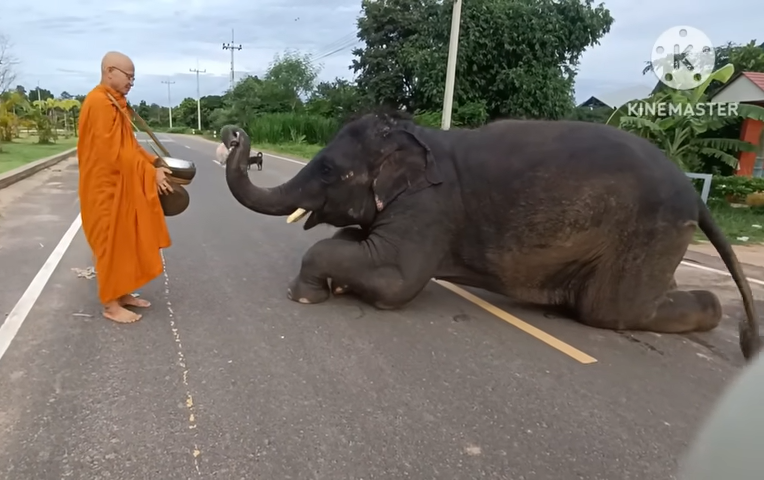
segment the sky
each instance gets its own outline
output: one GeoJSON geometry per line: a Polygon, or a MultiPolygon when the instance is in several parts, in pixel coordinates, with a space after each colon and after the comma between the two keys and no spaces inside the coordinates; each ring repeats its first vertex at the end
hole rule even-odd
{"type": "MultiPolygon", "coordinates": [[[[14,1],[4,2],[0,19],[0,33],[11,39],[13,55],[19,59],[17,82],[29,88],[39,85],[59,95],[63,90],[73,95],[86,93],[98,82],[100,61],[104,53],[110,50],[122,51],[132,57],[136,66],[136,83],[128,98],[136,104],[139,100],[168,105],[168,80],[172,104],[176,105],[185,97],[197,97],[197,76],[191,69],[203,70],[198,76],[200,95],[221,94],[230,84],[231,51],[223,49],[223,44],[232,42],[232,28],[235,34],[234,43],[243,47],[235,52],[235,79],[250,74],[263,74],[275,55],[289,49],[312,55],[314,63],[322,66],[319,79],[354,78],[350,66],[355,41],[355,22],[360,10],[360,0],[258,0],[251,3],[231,0],[135,0],[123,1],[108,7],[93,0],[39,0],[30,4],[14,1]]],[[[759,15],[749,14],[760,0],[728,0],[724,3],[692,0],[605,0],[615,20],[609,34],[583,54],[576,84],[576,100],[581,102],[593,95],[640,84],[655,85],[655,76],[641,73],[656,40],[664,30],[677,25],[687,25],[700,29],[718,46],[729,41],[743,43],[754,39],[764,43],[764,34],[759,15]]]]}

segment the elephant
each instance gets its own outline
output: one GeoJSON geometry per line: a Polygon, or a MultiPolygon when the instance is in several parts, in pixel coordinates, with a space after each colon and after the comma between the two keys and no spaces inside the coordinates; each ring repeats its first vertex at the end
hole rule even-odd
{"type": "Polygon", "coordinates": [[[262,215],[289,216],[288,223],[307,216],[304,231],[324,223],[338,228],[333,237],[317,241],[303,256],[299,273],[286,289],[288,299],[307,304],[321,303],[334,294],[349,292],[379,309],[400,309],[415,299],[433,278],[504,295],[516,301],[559,309],[579,323],[600,329],[678,333],[711,331],[721,323],[722,307],[718,297],[709,290],[678,290],[674,276],[698,226],[720,255],[741,293],[746,317],[738,323],[739,341],[744,358],[750,361],[760,350],[757,315],[750,287],[733,250],[686,175],[650,141],[609,125],[577,121],[500,119],[478,128],[433,129],[417,125],[406,112],[394,112],[368,113],[349,121],[291,180],[270,189],[254,186],[247,173],[251,143],[245,131],[234,125],[225,126],[220,137],[227,152],[226,182],[234,198],[243,206],[262,215]]]}

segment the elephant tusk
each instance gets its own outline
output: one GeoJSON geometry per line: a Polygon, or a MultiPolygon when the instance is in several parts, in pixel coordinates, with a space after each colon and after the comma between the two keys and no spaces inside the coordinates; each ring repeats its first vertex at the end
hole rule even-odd
{"type": "Polygon", "coordinates": [[[287,223],[293,223],[300,220],[301,219],[309,213],[309,212],[301,208],[296,209],[287,219],[287,223]]]}

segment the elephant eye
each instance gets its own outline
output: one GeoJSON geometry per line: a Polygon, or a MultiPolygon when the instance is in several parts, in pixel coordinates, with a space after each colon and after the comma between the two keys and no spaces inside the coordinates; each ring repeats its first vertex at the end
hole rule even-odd
{"type": "Polygon", "coordinates": [[[321,174],[325,176],[330,174],[332,171],[332,170],[331,166],[325,163],[322,163],[320,167],[320,170],[321,174]]]}

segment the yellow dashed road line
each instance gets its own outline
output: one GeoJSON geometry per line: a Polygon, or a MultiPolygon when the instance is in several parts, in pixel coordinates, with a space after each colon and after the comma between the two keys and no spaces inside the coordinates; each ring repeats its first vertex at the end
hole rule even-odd
{"type": "Polygon", "coordinates": [[[596,359],[555,337],[527,323],[518,318],[461,288],[449,282],[440,280],[432,280],[436,283],[467,300],[504,321],[512,325],[583,364],[592,364],[597,362],[596,359]]]}

